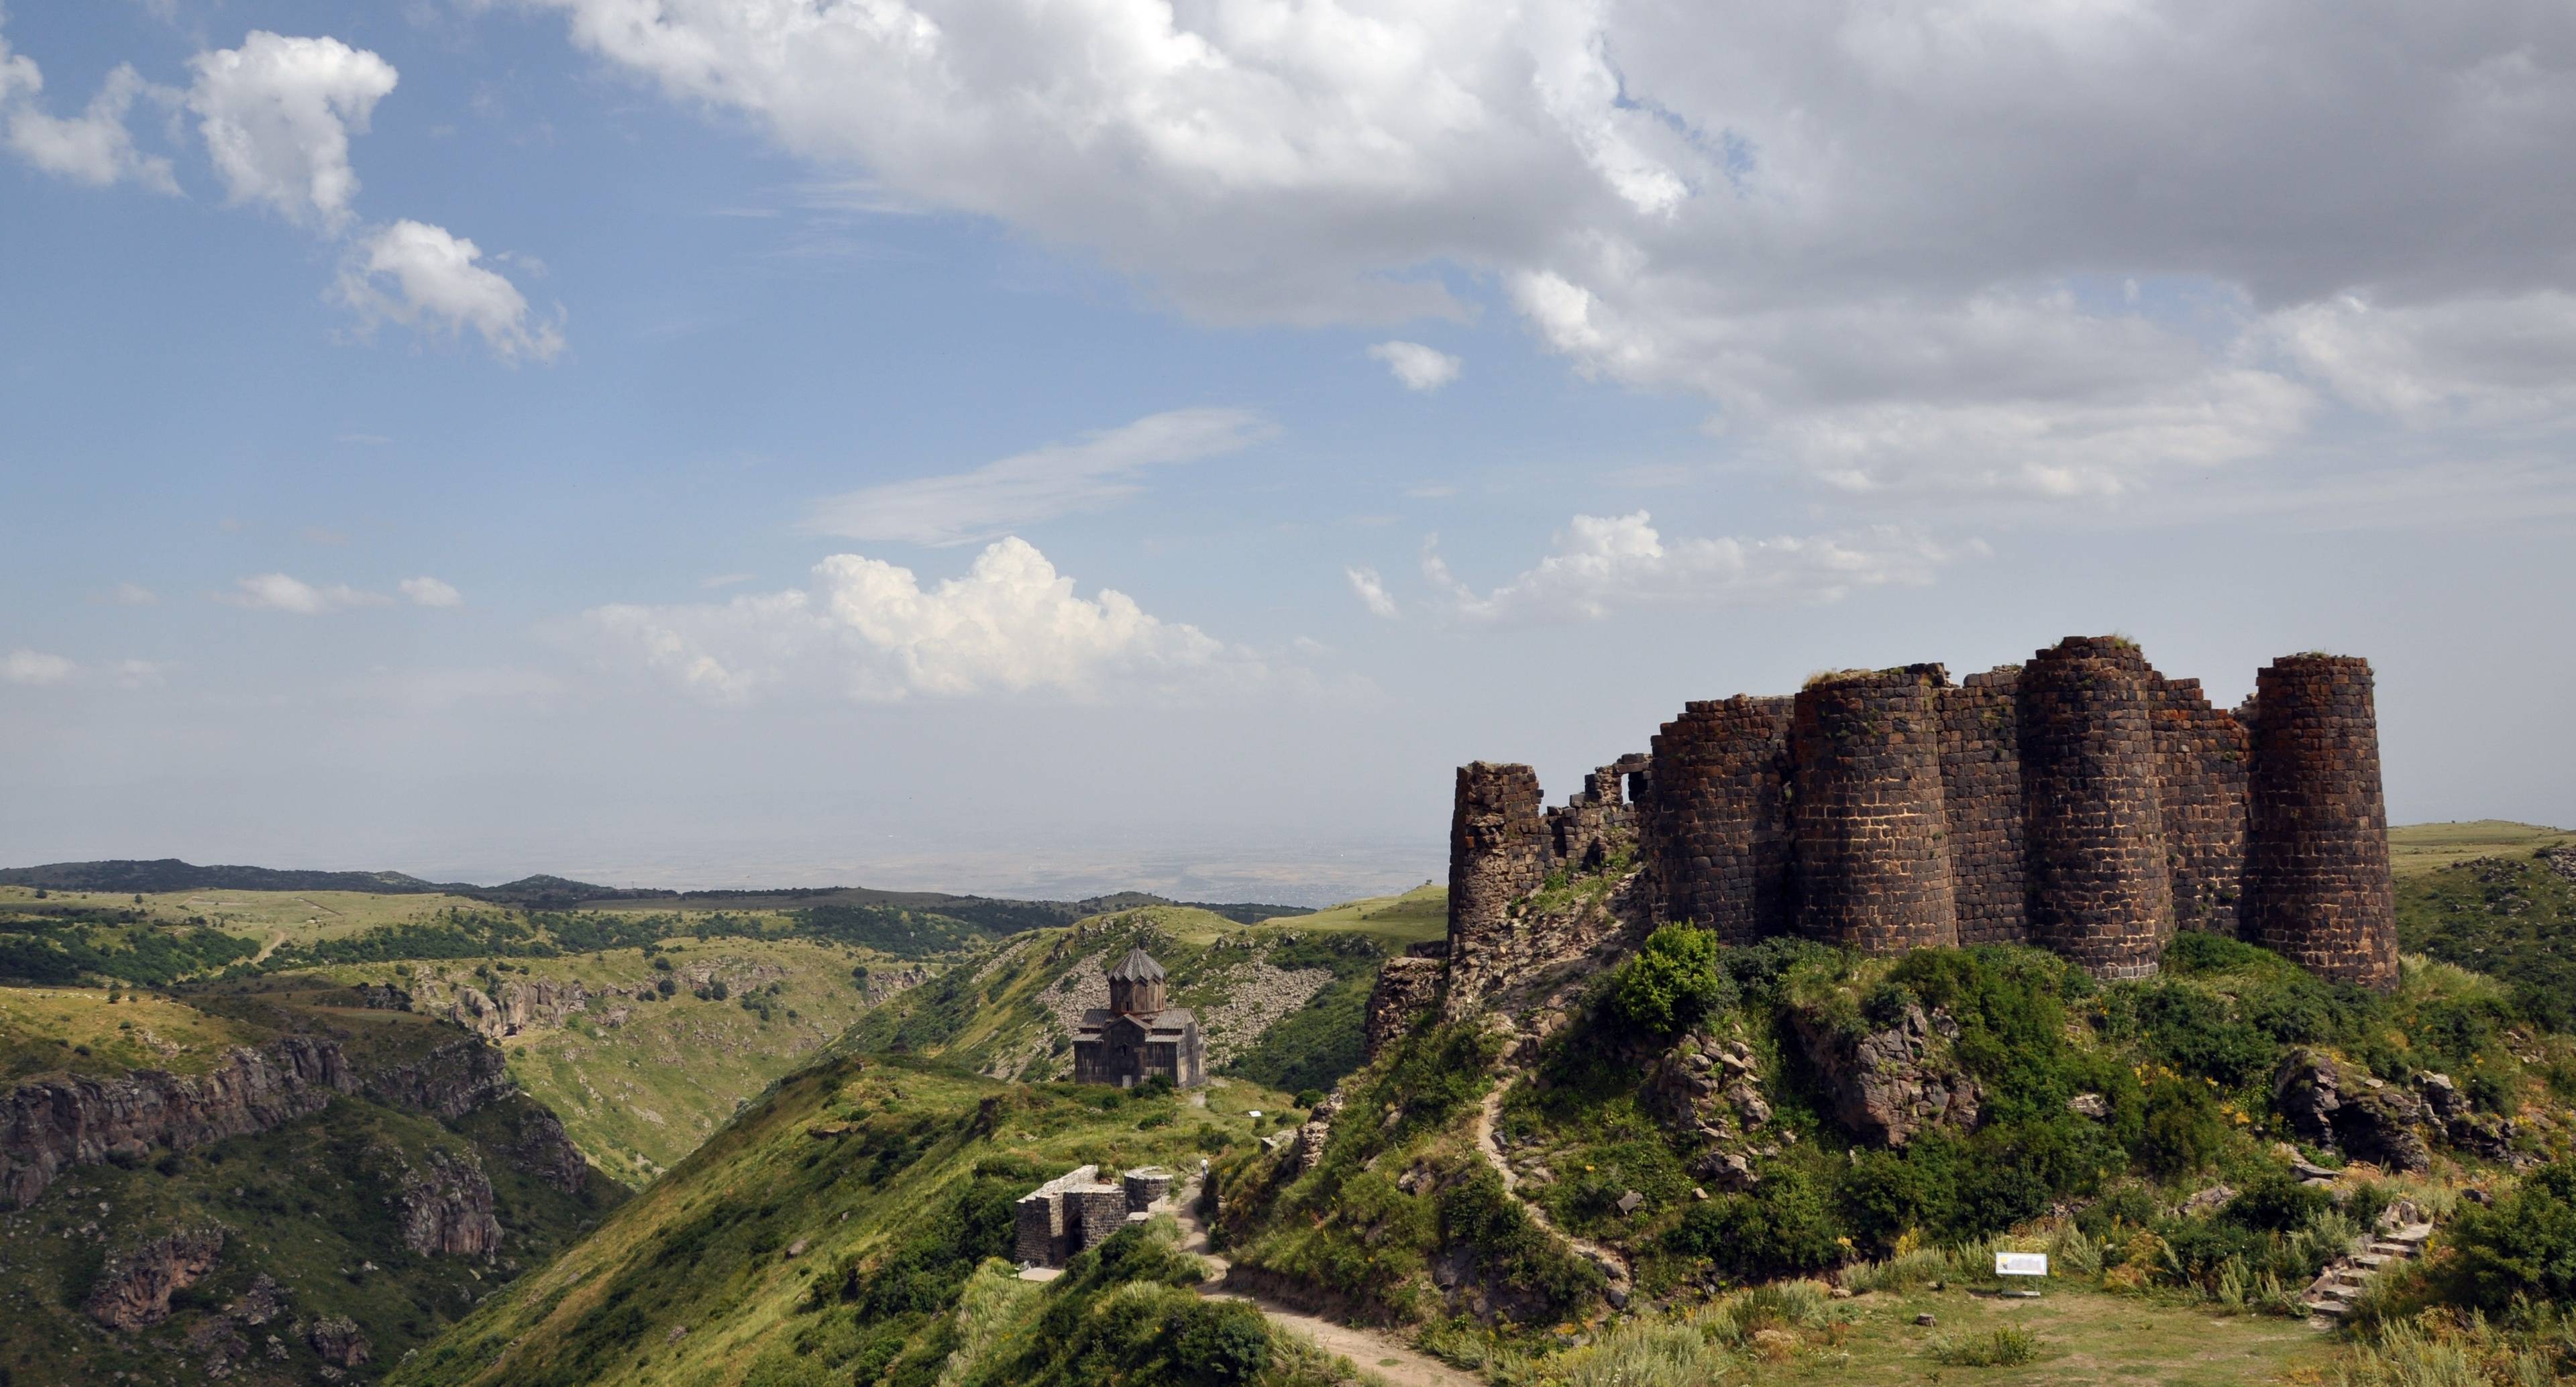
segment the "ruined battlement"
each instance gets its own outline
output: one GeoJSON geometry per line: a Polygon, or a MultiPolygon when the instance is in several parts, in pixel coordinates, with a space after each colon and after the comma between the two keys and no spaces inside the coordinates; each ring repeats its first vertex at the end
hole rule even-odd
{"type": "Polygon", "coordinates": [[[2016,665],[1951,680],[1940,664],[1822,675],[1794,696],[1693,701],[1653,736],[1651,750],[1597,769],[1565,806],[1545,809],[1529,766],[1483,762],[1459,769],[1451,839],[1450,929],[1442,965],[1422,959],[1383,1000],[1391,1018],[1434,986],[1434,966],[1452,980],[1471,976],[1479,996],[1530,952],[1514,905],[1560,868],[1593,869],[1631,840],[1643,869],[1633,898],[1652,920],[1690,920],[1736,945],[1788,933],[1869,951],[1984,942],[2026,942],[2064,954],[2101,978],[2150,975],[2176,929],[2207,930],[2257,941],[2330,978],[2383,989],[2396,982],[2393,908],[2370,668],[2362,659],[2311,654],[2286,657],[2260,671],[2256,693],[2234,712],[2212,707],[2197,681],[2168,679],[2121,637],[2071,637],[2016,665]]]}

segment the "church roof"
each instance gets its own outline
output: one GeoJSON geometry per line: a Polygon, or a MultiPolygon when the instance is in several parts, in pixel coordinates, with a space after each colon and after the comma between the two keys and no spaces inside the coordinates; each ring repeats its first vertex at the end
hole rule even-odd
{"type": "Polygon", "coordinates": [[[1142,1014],[1114,1014],[1102,1008],[1088,1008],[1076,1024],[1074,1033],[1077,1041],[1100,1039],[1112,1021],[1128,1023],[1156,1038],[1178,1037],[1196,1025],[1196,1018],[1191,1008],[1171,1007],[1156,1013],[1142,1014]]]}
{"type": "Polygon", "coordinates": [[[1148,981],[1162,981],[1165,977],[1165,970],[1140,947],[1132,947],[1122,960],[1107,973],[1110,980],[1135,982],[1148,981]]]}

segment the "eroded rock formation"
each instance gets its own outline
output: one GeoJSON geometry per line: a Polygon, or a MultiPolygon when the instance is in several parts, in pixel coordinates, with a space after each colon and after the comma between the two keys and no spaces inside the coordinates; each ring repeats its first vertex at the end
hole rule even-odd
{"type": "Polygon", "coordinates": [[[2316,1144],[2340,1150],[2351,1159],[2371,1162],[2388,1169],[2422,1171],[2430,1168],[2430,1150],[2418,1127],[2427,1117],[2427,1104],[2413,1094],[2370,1075],[2348,1070],[2320,1051],[2298,1048],[2285,1057],[2273,1080],[2273,1103],[2300,1136],[2316,1144]]]}
{"type": "Polygon", "coordinates": [[[0,1099],[0,1200],[20,1208],[38,1198],[65,1166],[99,1162],[112,1156],[139,1158],[156,1146],[184,1150],[223,1138],[260,1132],[323,1108],[335,1094],[354,1091],[358,1085],[339,1046],[330,1040],[290,1035],[262,1047],[232,1050],[204,1075],[182,1076],[146,1069],[119,1079],[69,1078],[44,1080],[21,1086],[0,1099]]]}
{"type": "Polygon", "coordinates": [[[168,1319],[171,1295],[205,1277],[216,1265],[225,1241],[219,1227],[174,1231],[109,1256],[83,1303],[85,1313],[109,1328],[131,1332],[168,1319]]]}
{"type": "Polygon", "coordinates": [[[398,1200],[398,1217],[404,1244],[420,1255],[491,1256],[499,1247],[501,1231],[494,1209],[494,1194],[478,1163],[470,1156],[459,1156],[433,1147],[426,1156],[427,1169],[411,1168],[404,1176],[398,1200]]]}
{"type": "Polygon", "coordinates": [[[418,1109],[452,1120],[514,1091],[502,1052],[479,1037],[455,1040],[410,1063],[385,1067],[365,1075],[362,1088],[368,1098],[418,1109]]]}
{"type": "Polygon", "coordinates": [[[1981,1095],[1977,1085],[1954,1063],[1947,1048],[1959,1030],[1947,1014],[1908,1002],[1894,1023],[1877,1030],[1854,1031],[1828,1018],[1801,1011],[1792,1014],[1792,1024],[1808,1059],[1826,1086],[1836,1122],[1851,1135],[1881,1146],[1901,1146],[1926,1127],[1939,1125],[1973,1129],[1978,1120],[1981,1095]]]}

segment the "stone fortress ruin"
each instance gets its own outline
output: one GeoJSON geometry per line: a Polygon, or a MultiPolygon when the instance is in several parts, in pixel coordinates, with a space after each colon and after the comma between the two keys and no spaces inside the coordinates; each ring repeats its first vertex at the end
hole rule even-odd
{"type": "Polygon", "coordinates": [[[1155,1207],[1169,1198],[1174,1181],[1173,1173],[1156,1166],[1125,1171],[1115,1182],[1101,1178],[1097,1165],[1085,1165],[1045,1183],[1015,1202],[1015,1257],[1024,1267],[1060,1267],[1072,1256],[1096,1246],[1127,1225],[1149,1221],[1155,1207]]]}
{"type": "Polygon", "coordinates": [[[2233,712],[2211,707],[2196,681],[2167,679],[2122,637],[2076,637],[1954,686],[1940,664],[1820,675],[1796,695],[1691,702],[1637,754],[1594,771],[1566,805],[1543,809],[1537,777],[1527,765],[1478,762],[1457,771],[1451,844],[1448,938],[1389,963],[1371,1007],[1371,1048],[1426,1005],[1460,1017],[1504,980],[1596,945],[1612,921],[1548,925],[1527,900],[1558,870],[1593,870],[1633,845],[1639,869],[1616,902],[1628,925],[1690,920],[1735,945],[1788,934],[1871,952],[2000,941],[2045,946],[2107,980],[2149,975],[2178,928],[2229,934],[2269,948],[2328,978],[2383,990],[2397,982],[2396,934],[2370,666],[2359,658],[2301,653],[2261,669],[2254,695],[2233,712]]]}

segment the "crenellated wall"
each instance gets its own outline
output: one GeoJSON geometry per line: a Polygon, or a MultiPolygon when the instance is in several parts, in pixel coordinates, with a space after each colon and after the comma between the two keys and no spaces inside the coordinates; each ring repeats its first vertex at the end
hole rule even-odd
{"type": "Polygon", "coordinates": [[[1655,868],[1664,919],[1694,921],[1731,943],[1750,943],[1764,936],[1795,909],[1791,888],[1791,835],[1784,792],[1792,699],[1736,697],[1720,702],[1694,702],[1655,736],[1647,776],[1646,802],[1641,808],[1641,853],[1655,868]]]}
{"type": "Polygon", "coordinates": [[[2248,937],[2327,977],[2377,988],[2393,986],[2397,977],[2393,908],[2371,667],[2359,658],[2310,654],[2281,658],[2258,673],[2250,772],[2250,824],[2243,923],[2248,937]]]}
{"type": "Polygon", "coordinates": [[[1530,767],[1477,762],[1457,772],[1446,961],[1382,982],[1372,1030],[1391,1033],[1438,992],[1443,1015],[1465,1015],[1506,979],[1568,951],[1524,936],[1553,927],[1514,910],[1555,868],[1594,869],[1634,833],[1643,874],[1622,896],[1640,919],[1692,921],[1736,945],[1792,932],[1872,952],[1957,943],[2029,942],[2059,951],[2105,979],[2149,975],[2178,927],[2244,935],[2329,976],[2383,989],[2396,981],[2393,915],[2370,666],[2358,659],[2306,654],[2275,661],[2237,711],[2213,708],[2196,680],[2168,680],[2125,638],[2076,637],[1952,687],[1938,664],[1822,677],[1798,695],[1691,702],[1652,739],[1652,751],[1598,769],[1564,807],[1545,811],[1530,767]]]}
{"type": "Polygon", "coordinates": [[[2151,975],[2173,926],[2173,898],[2161,808],[2149,683],[2152,673],[2133,644],[2113,638],[2070,638],[2036,655],[2018,679],[2030,941],[2074,959],[2099,977],[2119,978],[2151,975]]]}
{"type": "Polygon", "coordinates": [[[1839,676],[1812,685],[1795,697],[1791,722],[1790,819],[1798,884],[1799,932],[1825,942],[1876,952],[1958,943],[1940,758],[1942,718],[1936,691],[1947,683],[1941,666],[1921,665],[1867,674],[1839,676]]]}

